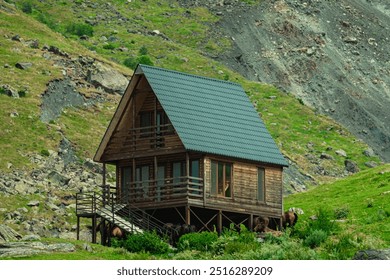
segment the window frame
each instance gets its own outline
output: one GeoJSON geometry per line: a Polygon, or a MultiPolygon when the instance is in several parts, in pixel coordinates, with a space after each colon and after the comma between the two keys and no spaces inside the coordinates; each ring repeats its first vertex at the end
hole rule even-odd
{"type": "Polygon", "coordinates": [[[210,172],[211,176],[211,185],[210,192],[211,190],[211,195],[219,197],[222,197],[232,199],[233,197],[234,184],[233,183],[233,166],[234,166],[232,162],[216,160],[211,159],[211,168],[210,172]],[[222,192],[219,191],[220,187],[220,166],[222,166],[222,186],[226,186],[227,182],[229,182],[229,187],[225,188],[223,188],[222,192]],[[227,180],[226,173],[226,166],[229,165],[230,167],[230,173],[229,180],[227,180]]]}
{"type": "Polygon", "coordinates": [[[266,201],[266,170],[265,168],[261,166],[257,166],[257,182],[256,195],[256,199],[257,201],[265,203],[266,201]]]}

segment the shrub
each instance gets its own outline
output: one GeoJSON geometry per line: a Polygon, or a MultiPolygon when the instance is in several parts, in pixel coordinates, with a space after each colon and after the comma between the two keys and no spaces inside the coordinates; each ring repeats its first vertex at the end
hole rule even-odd
{"type": "Polygon", "coordinates": [[[50,156],[50,154],[48,150],[46,149],[42,149],[40,153],[42,156],[47,156],[45,157],[50,156]]]}
{"type": "Polygon", "coordinates": [[[294,228],[293,234],[304,240],[316,230],[321,230],[325,232],[328,236],[339,229],[338,226],[333,219],[333,214],[332,216],[331,211],[323,208],[321,208],[316,211],[316,219],[314,220],[305,221],[304,223],[298,223],[294,228]]]}
{"type": "Polygon", "coordinates": [[[374,205],[374,199],[370,198],[368,198],[367,201],[367,208],[372,208],[374,205]]]}
{"type": "Polygon", "coordinates": [[[127,239],[122,242],[117,242],[116,246],[120,245],[129,251],[134,253],[141,252],[148,252],[152,254],[163,254],[168,252],[170,248],[168,244],[162,240],[155,232],[145,232],[133,234],[128,236],[127,239]]]}
{"type": "Polygon", "coordinates": [[[135,57],[131,57],[124,60],[123,64],[128,67],[134,70],[137,65],[140,64],[148,65],[152,66],[154,65],[151,59],[148,55],[140,55],[142,56],[135,57]]]}
{"type": "Polygon", "coordinates": [[[316,229],[317,230],[313,230],[305,239],[303,243],[304,243],[304,245],[309,247],[312,248],[318,247],[319,245],[327,239],[328,235],[324,230],[316,229]]]}
{"type": "Polygon", "coordinates": [[[331,212],[328,210],[324,208],[319,208],[317,211],[317,219],[310,222],[309,225],[310,230],[322,230],[328,234],[329,234],[335,230],[336,230],[336,226],[335,221],[331,219],[331,212]]]}
{"type": "Polygon", "coordinates": [[[79,36],[86,35],[91,37],[92,35],[93,37],[93,28],[91,25],[80,23],[72,23],[66,26],[66,33],[79,36]]]}
{"type": "Polygon", "coordinates": [[[148,55],[142,55],[138,57],[139,63],[141,64],[153,66],[154,65],[151,59],[148,55]]]}
{"type": "Polygon", "coordinates": [[[189,233],[184,235],[180,237],[178,242],[177,247],[180,251],[189,250],[207,251],[210,249],[213,242],[217,241],[218,237],[217,233],[215,232],[208,232],[204,231],[206,232],[196,233],[189,233]]]}
{"type": "Polygon", "coordinates": [[[240,232],[238,232],[232,227],[230,227],[230,230],[226,229],[222,232],[221,236],[216,241],[212,243],[211,247],[214,254],[219,255],[223,255],[242,254],[248,251],[253,249],[260,248],[260,245],[256,238],[256,233],[249,231],[244,225],[240,225],[240,232]]]}
{"type": "Polygon", "coordinates": [[[126,66],[134,70],[137,65],[137,63],[138,63],[136,58],[132,57],[128,57],[130,58],[126,58],[123,63],[126,66]]]}
{"type": "Polygon", "coordinates": [[[33,9],[32,4],[28,1],[24,2],[21,5],[21,9],[24,13],[29,14],[31,14],[33,9]]]}
{"type": "Polygon", "coordinates": [[[342,206],[344,207],[336,208],[334,211],[334,215],[335,219],[343,219],[347,218],[348,214],[349,214],[349,210],[348,206],[342,206]]]}
{"type": "Polygon", "coordinates": [[[140,56],[145,55],[149,54],[148,53],[148,51],[146,47],[144,46],[142,46],[139,50],[139,54],[140,56]]]}
{"type": "Polygon", "coordinates": [[[110,43],[109,43],[105,45],[103,45],[103,49],[112,50],[116,48],[116,46],[110,43]]]}

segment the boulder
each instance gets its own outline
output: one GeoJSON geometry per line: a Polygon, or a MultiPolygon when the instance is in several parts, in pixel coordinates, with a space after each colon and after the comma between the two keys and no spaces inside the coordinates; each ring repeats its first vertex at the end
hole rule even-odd
{"type": "Polygon", "coordinates": [[[48,174],[48,179],[53,183],[56,185],[58,185],[62,186],[67,185],[70,180],[71,179],[63,175],[56,171],[53,171],[48,174]]]}
{"type": "Polygon", "coordinates": [[[32,63],[28,62],[19,62],[15,64],[15,67],[22,70],[25,70],[31,67],[32,67],[32,63]]]}
{"type": "Polygon", "coordinates": [[[3,84],[5,85],[1,85],[2,90],[0,92],[1,93],[9,96],[15,98],[19,98],[19,95],[17,90],[13,88],[9,85],[7,84],[3,84]]]}
{"type": "Polygon", "coordinates": [[[94,86],[103,88],[106,92],[113,93],[123,94],[126,88],[129,81],[126,77],[117,71],[111,68],[105,66],[100,63],[94,63],[94,69],[89,69],[87,75],[87,81],[93,84],[94,86]]]}
{"type": "Polygon", "coordinates": [[[360,170],[357,164],[351,160],[345,160],[345,163],[344,161],[346,171],[350,173],[356,173],[360,171],[360,170]]]}
{"type": "Polygon", "coordinates": [[[4,242],[15,241],[21,239],[22,237],[20,234],[11,228],[5,225],[1,224],[0,225],[0,243],[6,241],[4,242]]]}
{"type": "Polygon", "coordinates": [[[384,249],[382,250],[362,250],[357,252],[353,258],[355,260],[390,260],[390,249],[384,249]]]}
{"type": "Polygon", "coordinates": [[[340,149],[338,150],[336,150],[335,153],[340,156],[345,157],[347,157],[347,154],[344,150],[340,149]]]}

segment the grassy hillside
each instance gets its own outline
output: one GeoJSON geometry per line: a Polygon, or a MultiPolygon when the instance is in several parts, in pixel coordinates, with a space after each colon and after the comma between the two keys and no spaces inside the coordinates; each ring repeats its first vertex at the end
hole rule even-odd
{"type": "Polygon", "coordinates": [[[349,177],[330,184],[325,184],[307,192],[289,196],[285,201],[285,208],[294,207],[301,207],[305,213],[299,216],[298,222],[293,230],[289,229],[283,235],[278,237],[266,236],[262,242],[258,242],[253,232],[242,229],[240,234],[233,230],[226,230],[218,238],[215,233],[207,233],[185,235],[179,242],[176,250],[169,249],[166,245],[161,247],[161,240],[149,234],[132,236],[133,240],[126,243],[129,250],[109,248],[98,245],[92,244],[89,252],[85,250],[85,246],[83,241],[56,239],[43,239],[45,243],[69,242],[75,245],[75,252],[41,254],[21,259],[101,259],[105,260],[112,259],[254,259],[351,259],[359,250],[388,248],[390,241],[390,207],[388,203],[390,194],[390,165],[388,164],[349,177]],[[152,252],[139,250],[140,241],[147,248],[158,248],[152,252]]]}
{"type": "Polygon", "coordinates": [[[325,184],[307,192],[288,196],[285,200],[285,208],[296,207],[303,209],[305,215],[300,215],[299,220],[298,227],[303,226],[309,222],[311,216],[316,215],[318,209],[322,208],[328,211],[334,219],[339,220],[337,223],[343,230],[334,238],[339,240],[341,236],[349,236],[352,242],[357,242],[364,239],[368,246],[377,247],[388,247],[390,243],[390,165],[388,164],[374,169],[364,171],[344,179],[335,182],[331,184],[325,184]]]}
{"type": "Polygon", "coordinates": [[[348,158],[357,162],[361,169],[366,169],[365,162],[370,161],[379,162],[378,158],[368,158],[361,153],[368,146],[356,139],[346,130],[334,122],[302,104],[292,96],[281,92],[272,86],[248,81],[203,54],[216,55],[229,47],[228,40],[211,33],[211,25],[218,19],[207,10],[202,8],[183,9],[176,1],[160,4],[155,1],[137,1],[130,4],[125,1],[114,1],[109,5],[102,0],[87,4],[82,1],[29,1],[14,1],[23,12],[10,8],[6,11],[0,9],[0,60],[3,65],[7,64],[10,68],[5,68],[0,78],[0,84],[8,84],[17,89],[26,93],[24,98],[14,99],[1,95],[1,136],[0,149],[3,158],[0,168],[5,170],[10,162],[15,168],[29,167],[30,163],[26,156],[29,153],[38,153],[46,149],[55,149],[63,133],[75,146],[80,157],[92,157],[119,100],[118,96],[107,98],[107,101],[87,109],[68,109],[59,119],[48,125],[39,122],[41,96],[50,80],[62,77],[61,68],[42,57],[42,45],[53,45],[68,53],[72,60],[80,55],[90,56],[114,67],[120,71],[128,74],[132,71],[123,64],[126,59],[136,61],[142,57],[147,57],[155,65],[205,76],[233,81],[242,84],[283,153],[299,165],[303,172],[315,177],[321,182],[344,174],[344,157],[336,155],[335,151],[339,149],[346,150],[348,158]],[[29,61],[34,64],[30,69],[21,70],[14,67],[15,62],[29,61]],[[87,39],[81,40],[76,31],[91,32],[84,26],[90,26],[93,31],[87,39]],[[38,40],[40,48],[33,48],[24,43],[30,40],[38,40]],[[320,155],[326,150],[334,160],[319,160],[320,155]],[[158,28],[165,36],[154,36],[149,33],[158,28]],[[16,35],[23,37],[23,42],[11,40],[16,35]],[[9,115],[15,110],[19,117],[13,118],[9,115]],[[79,29],[73,30],[69,27],[77,23],[79,29]]]}

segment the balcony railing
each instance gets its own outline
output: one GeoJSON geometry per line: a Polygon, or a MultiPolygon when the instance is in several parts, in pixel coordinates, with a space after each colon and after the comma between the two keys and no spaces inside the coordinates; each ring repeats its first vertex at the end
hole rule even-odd
{"type": "Polygon", "coordinates": [[[202,199],[204,190],[203,185],[203,179],[201,178],[188,176],[182,176],[184,177],[167,178],[159,180],[147,180],[130,182],[127,187],[122,189],[120,196],[123,197],[127,197],[130,203],[145,202],[159,202],[186,199],[202,199]]]}
{"type": "Polygon", "coordinates": [[[164,125],[152,126],[146,127],[134,128],[130,130],[128,134],[124,143],[124,146],[132,150],[136,150],[138,151],[143,150],[147,150],[166,147],[167,142],[169,142],[169,139],[176,135],[173,126],[170,124],[166,124],[164,125]]]}

